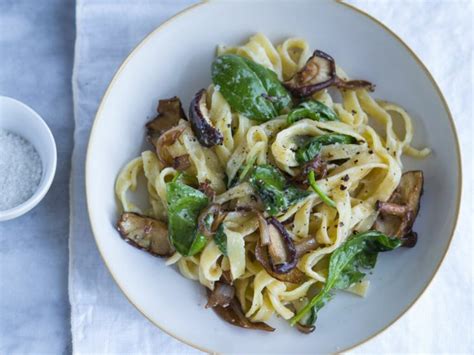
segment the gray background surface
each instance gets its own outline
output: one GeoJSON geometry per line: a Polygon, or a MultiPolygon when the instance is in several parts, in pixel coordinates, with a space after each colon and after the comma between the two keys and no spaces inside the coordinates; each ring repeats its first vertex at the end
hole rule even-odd
{"type": "Polygon", "coordinates": [[[73,143],[72,138],[74,126],[71,81],[75,36],[75,11],[74,0],[0,0],[0,95],[16,98],[30,106],[40,114],[49,125],[56,140],[58,151],[58,168],[51,189],[42,202],[29,213],[15,220],[0,223],[0,354],[35,353],[69,353],[71,340],[67,279],[68,273],[69,195],[70,158],[73,143]]]}

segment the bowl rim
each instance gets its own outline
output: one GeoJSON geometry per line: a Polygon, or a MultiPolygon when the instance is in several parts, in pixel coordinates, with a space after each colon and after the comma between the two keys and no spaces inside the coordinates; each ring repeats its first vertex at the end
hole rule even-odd
{"type": "MultiPolygon", "coordinates": [[[[406,314],[428,289],[439,270],[449,250],[458,225],[461,202],[462,189],[463,185],[462,162],[461,152],[458,135],[453,117],[446,99],[433,76],[429,70],[417,55],[398,35],[382,22],[368,13],[351,4],[346,3],[341,0],[330,0],[337,4],[345,7],[350,10],[360,14],[374,23],[381,29],[398,41],[425,73],[435,89],[448,115],[450,125],[454,136],[458,174],[456,197],[456,208],[451,232],[447,246],[443,254],[433,272],[430,279],[416,297],[399,314],[396,318],[369,336],[350,346],[344,349],[338,350],[338,353],[344,353],[352,350],[375,338],[390,327],[406,314]]],[[[172,333],[163,325],[159,324],[146,315],[144,311],[136,304],[130,298],[123,289],[109,266],[100,246],[96,235],[94,219],[89,201],[90,189],[88,182],[88,170],[91,147],[94,140],[98,118],[100,117],[106,101],[116,81],[128,63],[141,47],[145,45],[151,37],[183,15],[194,10],[199,7],[216,1],[214,0],[203,0],[182,10],[162,23],[145,36],[130,52],[119,67],[115,72],[113,77],[101,99],[92,125],[87,148],[85,166],[85,178],[86,200],[87,209],[91,225],[91,230],[100,255],[107,269],[120,290],[125,297],[139,312],[143,316],[162,331],[185,344],[201,351],[214,354],[216,351],[202,347],[172,333]]]]}
{"type": "MultiPolygon", "coordinates": [[[[36,111],[26,104],[14,98],[0,95],[0,100],[10,102],[26,110],[30,116],[37,120],[44,131],[47,138],[48,143],[52,149],[52,154],[46,158],[51,162],[48,169],[43,171],[42,176],[37,189],[28,199],[18,205],[6,210],[0,211],[0,222],[15,219],[25,214],[34,208],[45,197],[51,186],[56,172],[57,162],[57,149],[54,137],[49,127],[43,118],[36,111]]],[[[42,166],[44,170],[46,164],[42,160],[42,166]]]]}

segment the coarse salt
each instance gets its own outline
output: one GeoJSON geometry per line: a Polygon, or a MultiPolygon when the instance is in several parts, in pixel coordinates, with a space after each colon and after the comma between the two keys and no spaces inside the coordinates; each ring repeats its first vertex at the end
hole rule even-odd
{"type": "Polygon", "coordinates": [[[42,174],[42,163],[38,153],[31,143],[20,136],[16,134],[0,128],[0,211],[12,208],[24,202],[32,196],[38,187],[42,174]]]}

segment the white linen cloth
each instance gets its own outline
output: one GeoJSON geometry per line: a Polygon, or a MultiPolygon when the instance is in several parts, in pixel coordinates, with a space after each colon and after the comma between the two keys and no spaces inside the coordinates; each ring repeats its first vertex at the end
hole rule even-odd
{"type": "MultiPolygon", "coordinates": [[[[148,33],[165,20],[194,1],[110,0],[76,0],[77,33],[73,82],[75,121],[74,147],[72,164],[69,290],[70,294],[73,349],[75,354],[102,353],[153,354],[162,353],[189,353],[197,351],[172,338],[151,324],[129,303],[118,289],[100,258],[91,232],[85,204],[84,169],[86,147],[92,122],[102,96],[115,71],[132,48],[148,33]]],[[[469,134],[473,133],[471,68],[472,62],[472,5],[470,1],[378,1],[352,0],[349,2],[367,11],[386,24],[404,39],[426,64],[438,82],[449,103],[456,122],[465,154],[471,144],[469,134]]],[[[444,263],[432,284],[423,296],[404,317],[382,334],[353,351],[359,353],[426,352],[473,353],[472,261],[473,239],[467,223],[467,209],[464,208],[453,243],[444,263]]],[[[464,191],[464,207],[473,205],[474,192],[472,186],[464,191]]],[[[465,159],[464,164],[465,177],[474,173],[472,164],[465,159]]]]}
{"type": "Polygon", "coordinates": [[[85,155],[91,126],[101,98],[119,65],[140,40],[161,23],[178,11],[189,5],[192,1],[156,1],[78,0],[76,7],[76,34],[75,59],[73,74],[73,92],[75,121],[74,144],[71,180],[71,210],[69,290],[71,306],[71,321],[73,352],[77,354],[104,353],[152,354],[161,353],[190,353],[194,350],[162,332],[148,321],[129,303],[115,284],[101,259],[91,232],[85,203],[84,173],[85,155]]]}

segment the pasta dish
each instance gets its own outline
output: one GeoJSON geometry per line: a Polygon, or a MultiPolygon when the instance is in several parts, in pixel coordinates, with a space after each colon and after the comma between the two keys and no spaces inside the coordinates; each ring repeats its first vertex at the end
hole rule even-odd
{"type": "Polygon", "coordinates": [[[125,241],[153,255],[166,258],[165,265],[176,265],[182,275],[203,285],[207,291],[207,307],[212,309],[224,320],[239,327],[274,331],[266,322],[275,314],[305,333],[313,332],[318,313],[340,289],[364,297],[370,285],[365,273],[375,266],[378,253],[416,245],[417,235],[412,229],[418,210],[423,187],[423,174],[420,170],[403,172],[402,154],[421,159],[431,153],[427,148],[419,150],[411,145],[413,133],[412,119],[404,109],[396,104],[376,99],[372,96],[375,86],[369,81],[350,78],[330,55],[320,50],[311,51],[305,39],[290,38],[275,46],[263,34],[257,34],[240,46],[218,46],[217,55],[211,66],[211,85],[196,92],[186,113],[178,97],[160,100],[157,117],[146,124],[146,133],[150,148],[128,163],[118,175],[115,188],[120,207],[117,229],[125,241]],[[148,204],[138,204],[133,193],[140,184],[146,189],[148,204]]]}

